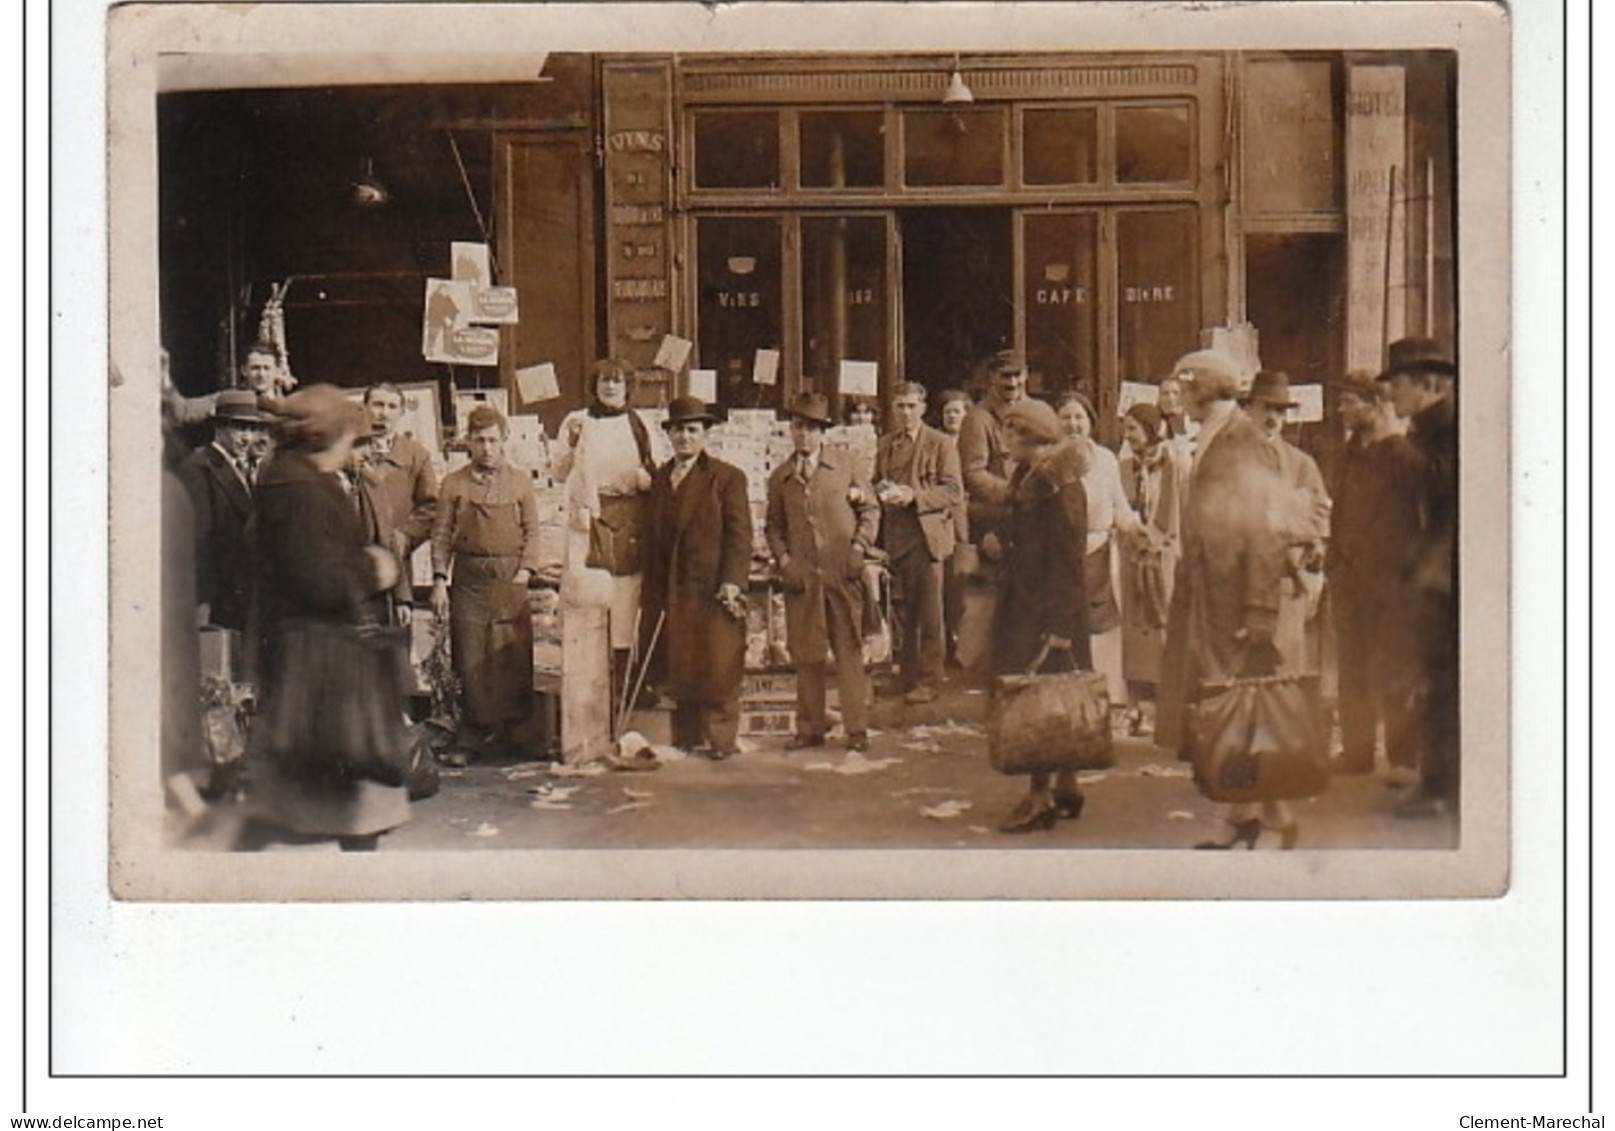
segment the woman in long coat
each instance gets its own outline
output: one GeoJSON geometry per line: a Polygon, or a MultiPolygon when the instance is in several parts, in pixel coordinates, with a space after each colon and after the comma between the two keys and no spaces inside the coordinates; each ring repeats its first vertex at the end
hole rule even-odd
{"type": "Polygon", "coordinates": [[[1153,727],[1143,716],[1142,702],[1153,697],[1159,680],[1166,622],[1180,547],[1180,515],[1187,464],[1180,446],[1170,441],[1168,422],[1155,406],[1142,402],[1132,406],[1124,417],[1124,445],[1118,465],[1126,498],[1145,525],[1146,539],[1122,542],[1121,596],[1123,669],[1128,688],[1130,733],[1136,736],[1153,734],[1153,727]]]}
{"type": "MultiPolygon", "coordinates": [[[[1056,414],[1043,402],[1027,398],[1008,407],[1004,411],[1005,437],[1017,467],[1009,483],[1007,514],[999,531],[1003,549],[998,606],[993,628],[992,658],[994,675],[1022,675],[1044,655],[1043,671],[1087,669],[1092,665],[1086,618],[1087,603],[1081,561],[1087,528],[1087,500],[1082,480],[1087,467],[1083,447],[1063,437],[1056,414]]],[[[1029,794],[999,827],[1006,833],[1051,828],[1058,816],[1078,817],[1085,801],[1071,769],[1051,775],[1045,771],[1031,774],[1029,794]]]]}
{"type": "Polygon", "coordinates": [[[257,497],[258,597],[263,634],[261,715],[254,739],[256,754],[253,776],[256,826],[249,825],[242,847],[261,847],[270,825],[295,838],[337,837],[344,849],[373,849],[376,836],[409,820],[407,789],[299,741],[299,733],[315,733],[324,716],[350,709],[395,726],[403,742],[403,686],[368,685],[366,703],[343,702],[333,698],[347,693],[340,678],[312,686],[307,654],[297,650],[306,625],[349,626],[367,623],[367,602],[397,583],[398,564],[388,549],[367,543],[357,506],[342,484],[339,471],[349,462],[354,441],[370,429],[365,411],[331,387],[317,384],[270,405],[280,418],[275,456],[260,475],[257,497]]]}
{"type": "Polygon", "coordinates": [[[651,489],[645,553],[645,631],[661,641],[653,657],[665,691],[674,699],[672,744],[687,750],[706,748],[716,760],[735,754],[738,734],[738,696],[743,675],[746,632],[744,597],[752,560],[753,535],[745,472],[704,452],[706,429],[714,420],[702,402],[689,396],[674,399],[665,425],[676,456],[656,470],[651,489]]]}

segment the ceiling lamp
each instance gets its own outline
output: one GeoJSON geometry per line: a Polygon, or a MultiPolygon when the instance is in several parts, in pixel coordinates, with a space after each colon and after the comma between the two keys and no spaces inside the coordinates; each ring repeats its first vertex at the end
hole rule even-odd
{"type": "Polygon", "coordinates": [[[378,208],[388,203],[390,196],[387,187],[374,175],[372,159],[367,157],[364,161],[364,172],[350,185],[350,200],[354,206],[362,208],[378,208]]]}
{"type": "Polygon", "coordinates": [[[960,70],[959,56],[956,54],[953,68],[946,88],[941,100],[942,104],[947,105],[967,104],[975,101],[973,92],[964,79],[960,70]]]}

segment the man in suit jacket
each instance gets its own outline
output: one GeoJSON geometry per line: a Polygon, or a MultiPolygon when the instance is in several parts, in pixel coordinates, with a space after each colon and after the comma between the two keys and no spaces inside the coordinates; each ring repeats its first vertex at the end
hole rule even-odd
{"type": "Polygon", "coordinates": [[[922,423],[927,390],[915,382],[899,384],[891,401],[893,428],[877,443],[876,494],[883,508],[882,533],[898,595],[897,615],[902,638],[897,689],[914,705],[935,700],[944,662],[943,619],[943,562],[954,552],[954,509],[963,495],[958,449],[944,434],[922,423]]]}
{"type": "Polygon", "coordinates": [[[878,535],[880,512],[869,483],[856,471],[849,453],[824,448],[825,430],[834,422],[824,395],[804,393],[789,410],[794,457],[776,468],[769,478],[766,536],[785,588],[787,640],[797,675],[798,723],[790,749],[821,746],[827,731],[825,665],[826,647],[834,654],[848,751],[867,751],[869,681],[862,662],[863,569],[866,551],[878,535]]]}
{"type": "Polygon", "coordinates": [[[386,498],[392,525],[387,542],[408,574],[408,558],[432,533],[439,493],[439,487],[429,453],[418,441],[397,431],[405,407],[402,391],[390,383],[380,383],[365,390],[364,402],[373,426],[369,467],[371,477],[386,498]]]}
{"type": "Polygon", "coordinates": [[[743,673],[747,623],[745,592],[752,554],[752,526],[744,472],[705,453],[706,433],[714,418],[699,398],[684,396],[672,400],[665,425],[675,458],[658,468],[652,479],[645,550],[644,603],[647,634],[661,621],[656,658],[666,691],[676,701],[672,719],[672,744],[686,750],[703,750],[717,761],[737,753],[740,690],[743,673]]]}
{"type": "Polygon", "coordinates": [[[270,418],[258,412],[256,395],[245,389],[226,389],[217,394],[214,413],[214,437],[210,444],[191,453],[178,472],[190,495],[195,519],[196,591],[199,623],[239,631],[246,629],[251,600],[253,568],[249,544],[249,525],[253,511],[256,465],[253,455],[257,439],[265,432],[270,418]]]}

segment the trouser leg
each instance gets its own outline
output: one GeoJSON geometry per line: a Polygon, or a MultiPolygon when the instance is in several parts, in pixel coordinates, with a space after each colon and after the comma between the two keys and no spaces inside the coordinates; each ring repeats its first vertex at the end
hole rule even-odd
{"type": "Polygon", "coordinates": [[[823,736],[827,729],[826,714],[826,675],[823,661],[798,662],[796,668],[798,717],[796,727],[798,733],[805,736],[823,736]]]}

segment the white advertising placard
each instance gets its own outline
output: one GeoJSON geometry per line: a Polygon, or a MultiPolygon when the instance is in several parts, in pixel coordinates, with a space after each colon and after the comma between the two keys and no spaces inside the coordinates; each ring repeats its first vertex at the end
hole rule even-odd
{"type": "Polygon", "coordinates": [[[1118,416],[1124,416],[1133,405],[1139,403],[1156,404],[1158,399],[1158,386],[1147,383],[1123,381],[1120,387],[1117,405],[1118,416]]]}
{"type": "Polygon", "coordinates": [[[451,276],[453,280],[471,284],[475,288],[488,288],[492,283],[489,249],[485,243],[452,241],[451,246],[451,276]]]}
{"type": "Polygon", "coordinates": [[[470,317],[473,322],[491,324],[515,324],[519,322],[519,306],[517,288],[508,286],[492,287],[472,287],[472,296],[474,307],[470,317]]]}
{"type": "Polygon", "coordinates": [[[436,363],[493,366],[498,364],[498,330],[469,324],[476,304],[469,283],[451,280],[427,279],[425,286],[422,347],[425,360],[436,363]]]}
{"type": "Polygon", "coordinates": [[[1290,411],[1289,418],[1299,422],[1320,422],[1325,419],[1324,404],[1324,390],[1322,384],[1292,385],[1290,391],[1293,400],[1297,402],[1299,407],[1290,411]]]}
{"type": "Polygon", "coordinates": [[[770,386],[777,384],[780,357],[780,351],[775,349],[758,349],[755,356],[753,378],[754,384],[770,386]]]}
{"type": "Polygon", "coordinates": [[[653,367],[664,369],[674,373],[681,371],[688,360],[693,347],[692,341],[668,333],[663,338],[653,362],[653,367]]]}
{"type": "Polygon", "coordinates": [[[839,379],[839,392],[845,395],[855,395],[873,397],[877,396],[878,382],[878,363],[873,361],[842,360],[840,364],[839,379]]]}
{"type": "Polygon", "coordinates": [[[690,369],[687,386],[688,394],[710,404],[717,399],[716,388],[716,369],[690,369]]]}
{"type": "Polygon", "coordinates": [[[534,366],[524,367],[517,370],[516,377],[517,388],[523,402],[540,402],[550,400],[560,396],[557,373],[552,362],[545,362],[534,366]]]}

